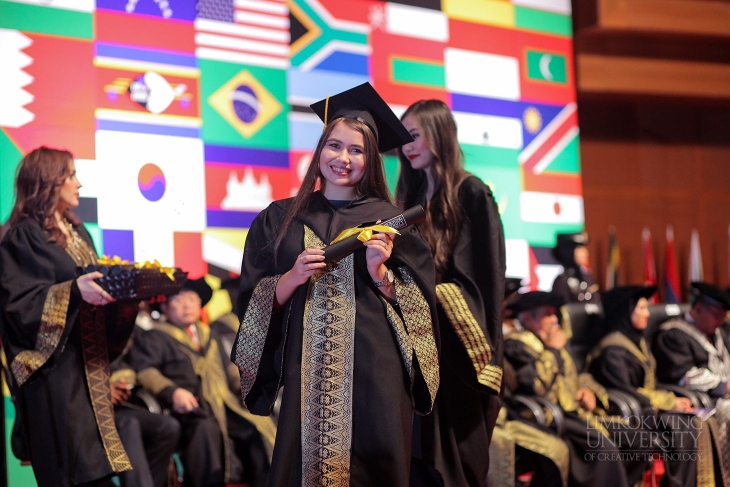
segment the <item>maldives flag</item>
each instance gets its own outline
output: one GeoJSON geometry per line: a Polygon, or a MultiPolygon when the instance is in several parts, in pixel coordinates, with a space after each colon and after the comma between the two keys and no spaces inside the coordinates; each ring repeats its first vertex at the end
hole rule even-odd
{"type": "MultiPolygon", "coordinates": [[[[644,228],[642,232],[642,251],[643,259],[644,281],[644,286],[652,286],[657,284],[656,269],[651,238],[651,234],[649,228],[644,228]]],[[[651,304],[656,304],[658,301],[656,293],[649,300],[651,304]]]]}
{"type": "Polygon", "coordinates": [[[680,281],[677,266],[676,256],[674,246],[674,236],[672,226],[668,226],[666,232],[665,270],[664,275],[664,280],[667,303],[679,303],[681,299],[680,281]]]}

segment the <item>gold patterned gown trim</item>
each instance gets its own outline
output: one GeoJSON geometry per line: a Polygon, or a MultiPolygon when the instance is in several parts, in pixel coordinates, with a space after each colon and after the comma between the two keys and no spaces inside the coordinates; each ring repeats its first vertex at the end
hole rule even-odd
{"type": "Polygon", "coordinates": [[[492,356],[492,350],[484,333],[469,307],[459,287],[452,283],[443,283],[436,286],[436,291],[439,301],[450,323],[456,332],[471,360],[479,383],[499,392],[501,387],[502,373],[502,367],[490,364],[492,356]]]}
{"type": "Polygon", "coordinates": [[[568,447],[557,435],[546,433],[527,424],[517,421],[508,421],[505,426],[508,435],[513,439],[514,443],[528,450],[535,452],[548,458],[555,464],[560,473],[562,483],[563,487],[568,485],[570,452],[568,447]]]}
{"type": "Polygon", "coordinates": [[[595,393],[597,400],[607,405],[607,395],[604,388],[596,383],[589,374],[578,375],[577,370],[571,356],[565,349],[558,350],[563,364],[562,371],[554,353],[546,348],[540,339],[533,333],[528,331],[510,333],[507,339],[514,339],[524,344],[528,352],[537,358],[535,365],[537,376],[534,386],[534,393],[560,406],[565,412],[573,412],[583,419],[595,429],[608,436],[608,432],[596,415],[583,409],[580,404],[575,398],[579,387],[587,387],[595,393]]]}
{"type": "Polygon", "coordinates": [[[637,388],[637,392],[646,397],[654,407],[660,410],[670,410],[674,408],[676,404],[676,396],[670,391],[656,389],[655,373],[656,367],[656,361],[649,352],[644,339],[640,340],[639,347],[621,332],[616,331],[603,338],[592,352],[587,356],[586,365],[587,366],[600,355],[607,347],[614,346],[620,347],[626,350],[634,356],[639,362],[644,372],[644,381],[642,387],[637,388]]]}
{"type": "Polygon", "coordinates": [[[95,307],[82,303],[81,310],[81,342],[88,388],[97,425],[107,457],[113,471],[117,473],[133,469],[122,443],[115,425],[115,418],[110,387],[109,359],[106,335],[104,307],[95,307]]]}
{"type": "Polygon", "coordinates": [[[419,411],[424,414],[428,413],[432,408],[439,385],[439,374],[438,355],[433,330],[433,324],[430,311],[430,307],[407,267],[398,267],[401,282],[397,280],[395,285],[396,297],[408,332],[412,342],[415,354],[430,395],[429,411],[419,411]]]}
{"type": "Polygon", "coordinates": [[[412,362],[413,354],[413,345],[404,322],[392,305],[381,296],[381,299],[385,306],[387,318],[395,334],[397,343],[407,372],[409,377],[411,377],[413,366],[412,362]]]}
{"type": "MultiPolygon", "coordinates": [[[[324,275],[311,277],[304,313],[301,371],[301,403],[302,486],[348,486],[350,478],[350,454],[352,438],[352,398],[354,371],[355,303],[354,256],[350,254],[336,263],[324,275]]],[[[323,247],[323,242],[305,225],[304,248],[323,247]]]]}
{"type": "Polygon", "coordinates": [[[43,366],[59,345],[66,324],[72,281],[68,281],[52,285],[49,289],[44,303],[40,325],[36,339],[35,350],[23,350],[15,357],[11,364],[11,370],[19,387],[30,378],[33,373],[43,366]]]}
{"type": "Polygon", "coordinates": [[[277,284],[281,274],[261,279],[254,288],[248,307],[241,323],[236,342],[235,363],[240,373],[241,393],[244,400],[254,385],[270,324],[277,284]]]}

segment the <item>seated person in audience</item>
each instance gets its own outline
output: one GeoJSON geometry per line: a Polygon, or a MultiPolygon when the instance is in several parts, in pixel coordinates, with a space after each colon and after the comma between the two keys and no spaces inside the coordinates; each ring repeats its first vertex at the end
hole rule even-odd
{"type": "Polygon", "coordinates": [[[592,272],[589,267],[589,252],[587,246],[589,240],[586,233],[557,234],[557,243],[553,250],[553,255],[564,268],[564,272],[557,276],[553,283],[552,292],[562,296],[566,303],[600,303],[599,285],[595,282],[592,272]]]}
{"type": "MultiPolygon", "coordinates": [[[[675,396],[672,392],[655,388],[656,362],[648,348],[643,335],[647,327],[650,314],[648,300],[656,291],[656,286],[620,286],[602,294],[602,301],[605,317],[605,328],[610,331],[587,357],[587,369],[595,379],[605,387],[618,389],[635,397],[642,406],[646,426],[662,433],[662,452],[681,454],[665,456],[665,473],[659,486],[684,486],[695,485],[699,480],[695,453],[700,445],[696,444],[695,438],[698,431],[690,425],[689,416],[681,413],[693,407],[689,399],[675,396]]],[[[706,456],[707,461],[712,459],[711,449],[706,456]]]]}
{"type": "Polygon", "coordinates": [[[136,381],[136,374],[126,360],[127,356],[122,355],[110,364],[111,376],[110,380],[112,401],[114,405],[115,421],[118,432],[132,465],[132,470],[119,474],[120,487],[166,487],[168,471],[172,454],[176,451],[180,435],[180,425],[177,420],[170,416],[153,413],[140,406],[128,402],[136,381]]]}
{"type": "Polygon", "coordinates": [[[169,323],[159,323],[135,339],[130,360],[136,370],[139,383],[155,395],[164,407],[169,407],[182,428],[180,451],[186,487],[210,486],[233,482],[245,482],[254,487],[264,486],[267,482],[275,432],[275,426],[269,418],[251,415],[242,405],[240,392],[238,371],[221,349],[220,341],[214,332],[200,321],[202,307],[212,298],[212,290],[203,278],[186,282],[179,294],[170,297],[161,307],[169,323]]]}
{"type": "Polygon", "coordinates": [[[730,295],[716,286],[702,282],[693,282],[691,286],[690,310],[683,316],[672,319],[661,325],[654,342],[653,351],[657,361],[657,376],[659,381],[682,386],[689,389],[705,392],[715,401],[716,412],[708,422],[716,443],[721,450],[718,456],[722,460],[716,467],[716,477],[722,475],[726,486],[730,481],[730,339],[725,331],[721,328],[730,309],[730,295]]]}
{"type": "Polygon", "coordinates": [[[531,292],[521,295],[509,305],[516,314],[525,331],[513,332],[505,338],[505,358],[515,370],[518,384],[517,393],[540,396],[558,405],[564,412],[564,437],[570,449],[570,484],[584,486],[604,485],[614,487],[630,485],[640,478],[644,470],[644,461],[633,464],[628,478],[617,447],[611,439],[615,430],[620,430],[622,425],[601,419],[597,406],[599,400],[603,407],[608,407],[607,392],[588,374],[578,374],[572,358],[565,347],[567,339],[558,322],[556,311],[565,301],[554,293],[531,292]]]}
{"type": "MultiPolygon", "coordinates": [[[[504,361],[501,394],[503,400],[491,441],[489,458],[490,465],[487,485],[494,486],[518,485],[524,475],[531,475],[530,484],[543,487],[567,487],[570,452],[566,444],[550,429],[521,419],[512,399],[518,388],[518,381],[514,370],[508,361],[504,361]]],[[[522,329],[513,313],[507,306],[513,299],[517,299],[521,280],[514,278],[506,278],[502,314],[504,336],[515,331],[515,324],[520,332],[522,329]]]]}

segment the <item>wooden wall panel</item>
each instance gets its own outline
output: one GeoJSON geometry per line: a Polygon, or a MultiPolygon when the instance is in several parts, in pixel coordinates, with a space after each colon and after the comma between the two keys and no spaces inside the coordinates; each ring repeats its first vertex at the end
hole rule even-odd
{"type": "Polygon", "coordinates": [[[699,230],[706,280],[724,286],[730,285],[728,277],[728,228],[730,224],[730,122],[730,111],[725,110],[684,107],[659,107],[624,104],[619,106],[578,102],[581,119],[581,149],[586,227],[592,239],[590,246],[592,266],[603,283],[605,271],[609,226],[616,226],[622,261],[619,278],[622,283],[640,283],[643,279],[641,232],[645,226],[652,232],[654,254],[660,283],[664,273],[665,235],[667,224],[674,227],[676,252],[683,285],[687,283],[687,267],[690,237],[693,227],[699,230]],[[609,123],[615,130],[601,130],[609,123]]]}

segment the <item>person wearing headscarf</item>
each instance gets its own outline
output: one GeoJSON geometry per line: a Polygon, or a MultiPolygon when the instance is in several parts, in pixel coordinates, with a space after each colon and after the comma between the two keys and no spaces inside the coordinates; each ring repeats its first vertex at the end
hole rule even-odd
{"type": "Polygon", "coordinates": [[[439,383],[434,262],[429,247],[414,225],[397,233],[371,225],[400,216],[403,212],[391,203],[381,153],[413,140],[399,120],[368,82],[311,105],[325,124],[297,196],[272,202],[251,224],[243,255],[239,301],[241,324],[231,357],[239,369],[244,402],[254,414],[270,415],[282,384],[283,388],[270,486],[407,486],[409,481],[414,410],[423,415],[431,411],[439,383]],[[359,233],[354,252],[325,264],[326,246],[342,234],[359,233]]]}
{"type": "Polygon", "coordinates": [[[553,283],[552,291],[562,296],[566,303],[600,303],[599,287],[594,278],[589,266],[589,253],[587,247],[589,241],[587,233],[561,233],[556,236],[557,241],[552,254],[560,264],[564,267],[564,271],[556,277],[553,283]]]}
{"type": "Polygon", "coordinates": [[[682,316],[669,320],[662,324],[654,340],[653,350],[657,363],[657,377],[660,381],[707,393],[715,403],[716,413],[706,421],[710,428],[716,445],[719,449],[719,472],[715,472],[716,481],[730,483],[730,339],[722,327],[730,307],[730,295],[715,285],[703,282],[692,282],[690,290],[691,309],[682,316]]]}
{"type": "Polygon", "coordinates": [[[203,278],[186,281],[178,294],[169,297],[161,306],[168,322],[156,323],[153,328],[136,336],[128,360],[136,371],[138,382],[156,397],[164,408],[169,408],[181,427],[180,455],[184,470],[184,482],[186,486],[199,487],[223,486],[227,483],[245,482],[253,487],[264,487],[267,483],[276,428],[270,419],[252,415],[241,403],[237,371],[223,348],[221,337],[201,321],[202,308],[210,301],[213,292],[203,278]]]}
{"type": "Polygon", "coordinates": [[[570,449],[570,486],[627,486],[636,481],[641,475],[643,468],[632,469],[632,478],[628,480],[619,449],[612,439],[613,429],[621,426],[603,418],[603,410],[608,407],[608,396],[604,387],[599,384],[587,373],[579,374],[571,356],[566,348],[567,338],[558,322],[556,314],[558,308],[564,304],[563,298],[557,294],[535,291],[521,295],[509,305],[525,329],[505,336],[505,358],[514,368],[517,378],[517,393],[540,396],[560,407],[563,411],[563,436],[570,449]]]}
{"type": "Polygon", "coordinates": [[[587,369],[596,380],[607,388],[617,389],[636,397],[642,407],[642,416],[647,427],[661,433],[660,451],[665,453],[665,473],[660,483],[661,487],[693,485],[703,485],[702,469],[712,466],[712,449],[699,457],[701,461],[710,462],[698,469],[695,453],[701,449],[696,440],[702,426],[698,420],[693,421],[693,417],[682,412],[691,409],[690,399],[675,396],[672,392],[656,388],[656,362],[647,345],[644,336],[650,315],[648,300],[656,291],[656,286],[619,286],[601,295],[605,316],[605,327],[609,332],[587,357],[587,369]]]}

